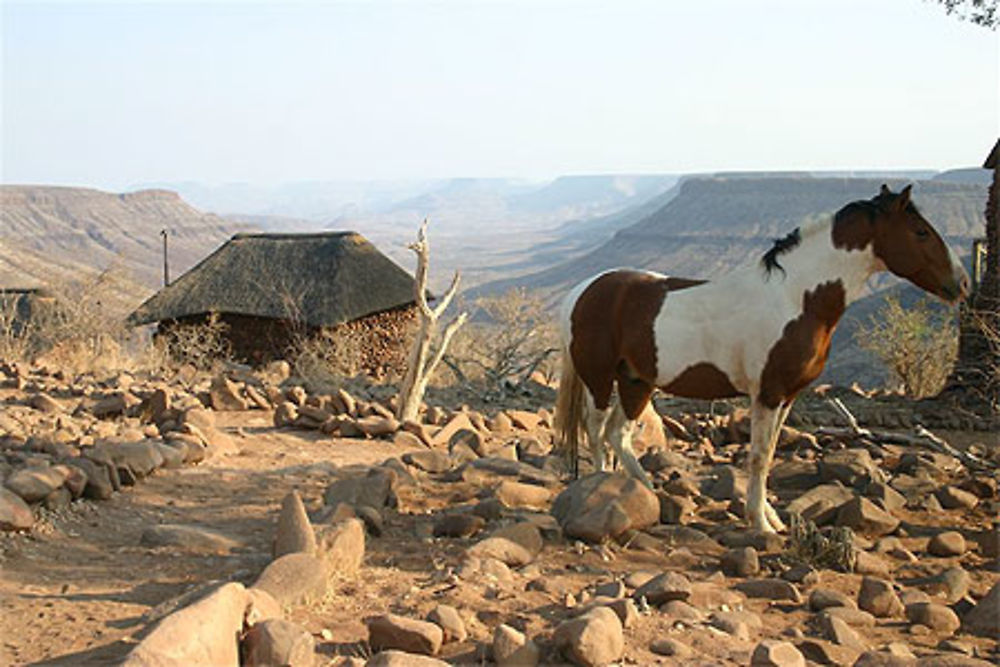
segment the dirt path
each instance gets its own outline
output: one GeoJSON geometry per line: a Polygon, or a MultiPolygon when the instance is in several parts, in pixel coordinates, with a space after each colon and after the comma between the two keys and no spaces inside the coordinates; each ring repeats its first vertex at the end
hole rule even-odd
{"type": "Polygon", "coordinates": [[[194,467],[160,471],[107,501],[79,501],[65,511],[48,515],[42,527],[29,535],[7,535],[0,538],[0,664],[105,664],[129,650],[125,640],[143,624],[142,615],[156,605],[210,580],[251,581],[268,561],[276,511],[283,495],[296,488],[307,501],[318,502],[332,465],[373,464],[402,452],[390,443],[323,439],[307,431],[280,431],[270,428],[268,415],[257,413],[220,415],[220,423],[235,436],[241,453],[194,467]],[[239,541],[243,546],[230,555],[198,555],[172,549],[139,546],[143,529],[161,523],[177,523],[211,529],[239,541]]]}

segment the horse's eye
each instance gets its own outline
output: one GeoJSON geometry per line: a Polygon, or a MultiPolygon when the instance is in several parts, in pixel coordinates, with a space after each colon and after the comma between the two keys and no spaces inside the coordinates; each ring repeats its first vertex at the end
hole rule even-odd
{"type": "Polygon", "coordinates": [[[919,228],[915,231],[917,236],[922,239],[929,238],[930,234],[929,230],[925,228],[919,228]]]}

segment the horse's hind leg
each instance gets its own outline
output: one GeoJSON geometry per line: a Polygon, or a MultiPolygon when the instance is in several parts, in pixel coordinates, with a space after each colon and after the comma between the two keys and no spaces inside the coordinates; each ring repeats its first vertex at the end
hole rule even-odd
{"type": "Polygon", "coordinates": [[[619,417],[620,424],[610,432],[609,439],[617,455],[629,474],[651,489],[653,485],[637,460],[631,443],[637,420],[648,404],[654,387],[642,380],[630,376],[626,369],[620,368],[618,376],[618,391],[620,400],[619,417]]]}
{"type": "Polygon", "coordinates": [[[586,398],[586,412],[585,427],[592,457],[592,462],[596,471],[603,472],[607,467],[605,440],[608,421],[613,411],[614,405],[601,409],[597,408],[591,394],[587,391],[586,398]]]}

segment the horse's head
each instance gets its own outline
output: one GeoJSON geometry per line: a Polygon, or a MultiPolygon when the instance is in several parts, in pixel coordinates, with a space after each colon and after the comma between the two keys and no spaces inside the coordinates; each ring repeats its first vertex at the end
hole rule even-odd
{"type": "Polygon", "coordinates": [[[908,185],[900,193],[894,193],[883,184],[880,193],[870,201],[873,205],[872,226],[873,251],[891,273],[908,280],[924,290],[950,302],[955,302],[967,296],[970,284],[969,277],[961,263],[934,228],[919,212],[910,197],[912,186],[908,185]]]}

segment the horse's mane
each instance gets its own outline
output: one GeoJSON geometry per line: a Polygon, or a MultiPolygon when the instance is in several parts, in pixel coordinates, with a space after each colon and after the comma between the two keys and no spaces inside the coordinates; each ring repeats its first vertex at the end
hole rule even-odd
{"type": "Polygon", "coordinates": [[[774,244],[763,256],[761,262],[765,270],[766,275],[770,276],[775,269],[779,270],[785,275],[785,270],[778,261],[778,257],[789,252],[799,245],[802,240],[802,236],[800,228],[796,228],[783,238],[775,239],[774,244]]]}

